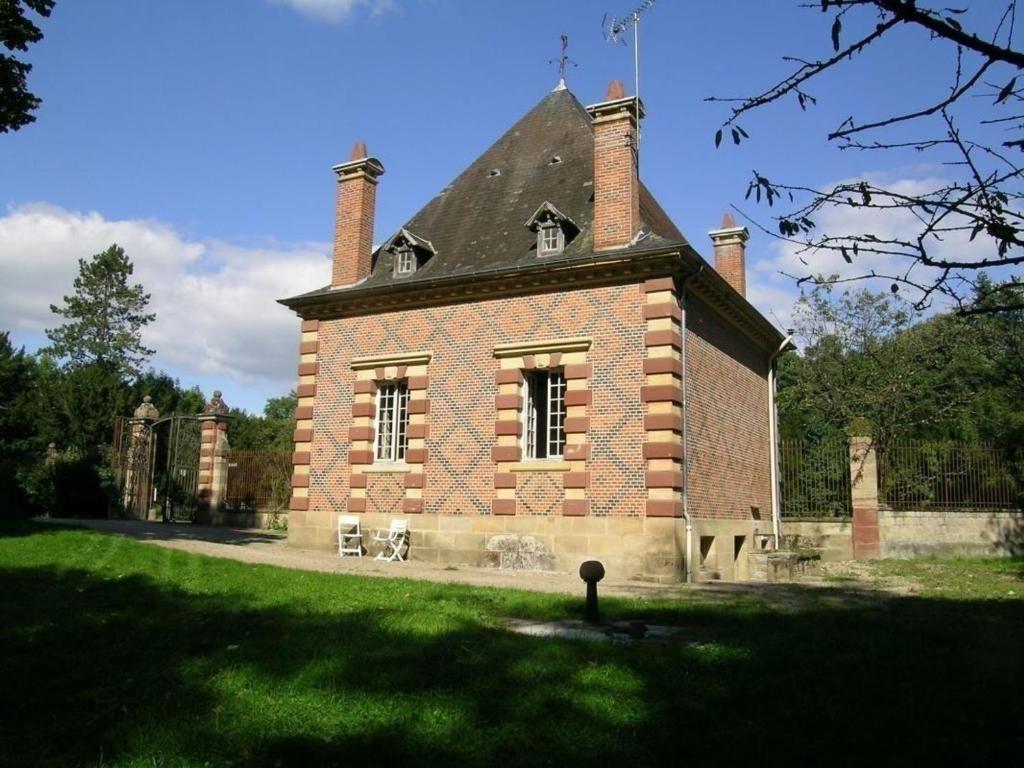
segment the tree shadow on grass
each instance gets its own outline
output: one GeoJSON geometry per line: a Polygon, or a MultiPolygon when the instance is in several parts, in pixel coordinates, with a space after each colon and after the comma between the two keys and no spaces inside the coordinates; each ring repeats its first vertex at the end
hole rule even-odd
{"type": "MultiPolygon", "coordinates": [[[[102,577],[86,569],[0,568],[0,763],[10,765],[244,765],[269,766],[414,764],[419,765],[658,765],[704,761],[861,763],[865,760],[975,763],[1020,750],[1021,637],[1024,629],[1024,603],[1005,601],[976,602],[903,599],[785,613],[710,606],[675,612],[663,606],[632,611],[640,618],[688,623],[687,642],[624,645],[521,637],[495,626],[488,590],[442,587],[422,589],[413,608],[398,590],[381,590],[392,600],[341,612],[302,605],[265,605],[239,594],[193,594],[141,575],[102,577]]],[[[575,601],[551,601],[554,613],[575,611],[575,601]]],[[[616,601],[606,601],[611,614],[625,610],[616,601]]]]}

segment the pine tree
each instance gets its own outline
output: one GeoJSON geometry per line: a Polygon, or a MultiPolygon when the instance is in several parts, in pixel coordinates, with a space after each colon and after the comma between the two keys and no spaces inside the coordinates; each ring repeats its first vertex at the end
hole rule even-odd
{"type": "Polygon", "coordinates": [[[45,331],[51,342],[50,352],[72,369],[94,364],[120,376],[137,376],[143,363],[155,351],[142,345],[141,330],[156,317],[145,311],[150,298],[141,285],[130,285],[128,281],[133,272],[133,265],[122,248],[115,244],[88,260],[79,259],[79,273],[74,282],[74,295],[64,296],[64,307],[50,306],[51,311],[67,320],[58,328],[45,331]]]}

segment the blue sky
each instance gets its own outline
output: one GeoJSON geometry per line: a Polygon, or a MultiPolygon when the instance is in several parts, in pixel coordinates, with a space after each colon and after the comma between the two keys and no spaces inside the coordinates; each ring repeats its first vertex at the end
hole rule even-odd
{"type": "MultiPolygon", "coordinates": [[[[638,0],[563,1],[413,0],[180,0],[170,3],[117,0],[83,3],[59,0],[53,16],[42,23],[46,39],[31,50],[31,88],[45,100],[36,123],[0,139],[0,327],[13,329],[16,341],[35,349],[51,320],[45,307],[70,289],[77,257],[90,255],[118,237],[134,259],[160,319],[146,338],[159,351],[153,363],[190,384],[223,389],[227,402],[254,410],[293,385],[298,323],[271,299],[328,282],[334,184],[331,165],[346,158],[353,141],[363,140],[388,169],[378,190],[376,239],[395,230],[556,84],[559,34],[570,36],[568,85],[584,104],[601,100],[610,78],[632,82],[632,47],[606,43],[600,31],[603,15],[626,13],[638,0]]],[[[783,54],[819,55],[827,51],[830,17],[792,2],[675,2],[659,0],[641,22],[641,93],[648,110],[643,137],[641,176],[699,251],[709,256],[706,235],[732,203],[766,220],[769,212],[742,202],[752,168],[776,178],[823,184],[867,173],[913,185],[942,172],[912,156],[845,154],[828,147],[822,137],[858,102],[879,114],[942,93],[950,69],[935,71],[927,37],[902,31],[862,61],[813,87],[820,106],[803,116],[792,101],[769,108],[742,122],[753,140],[715,151],[712,138],[726,108],[702,98],[749,94],[789,71],[783,54]]],[[[752,301],[785,323],[796,290],[777,274],[788,256],[765,236],[754,233],[748,252],[752,301]]]]}

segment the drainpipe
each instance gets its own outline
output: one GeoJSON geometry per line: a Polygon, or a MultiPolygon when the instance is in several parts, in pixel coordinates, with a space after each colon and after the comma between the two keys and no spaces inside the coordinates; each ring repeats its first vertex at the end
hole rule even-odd
{"type": "Polygon", "coordinates": [[[787,335],[775,352],[769,357],[768,386],[768,407],[770,450],[771,513],[776,550],[780,548],[781,540],[781,519],[779,493],[779,457],[777,437],[776,371],[777,358],[791,346],[792,335],[787,335]]]}
{"type": "Polygon", "coordinates": [[[690,457],[688,445],[688,376],[686,351],[687,347],[687,320],[686,293],[689,283],[704,271],[703,262],[695,272],[690,273],[683,281],[680,288],[682,347],[681,352],[682,382],[682,405],[683,431],[682,435],[683,449],[683,486],[682,499],[686,541],[685,546],[686,582],[691,584],[694,580],[693,559],[693,529],[688,502],[689,473],[690,457]]]}

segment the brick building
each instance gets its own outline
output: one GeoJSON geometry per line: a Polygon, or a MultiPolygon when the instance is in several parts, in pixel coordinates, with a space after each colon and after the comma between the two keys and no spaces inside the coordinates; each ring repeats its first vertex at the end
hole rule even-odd
{"type": "Polygon", "coordinates": [[[338,184],[332,284],[282,301],[302,318],[290,541],[298,546],[333,547],[338,513],[360,513],[366,528],[385,527],[393,515],[410,520],[412,558],[459,564],[493,563],[495,548],[526,544],[546,567],[571,571],[586,557],[601,558],[610,574],[664,579],[744,578],[747,551],[773,532],[771,369],[783,336],[745,300],[744,248],[748,233],[728,216],[713,233],[714,269],[693,249],[638,178],[635,138],[644,107],[615,81],[603,102],[585,107],[561,84],[376,250],[372,249],[375,195],[384,166],[357,143],[350,160],[335,167],[338,184]]]}

